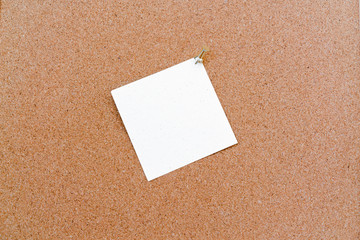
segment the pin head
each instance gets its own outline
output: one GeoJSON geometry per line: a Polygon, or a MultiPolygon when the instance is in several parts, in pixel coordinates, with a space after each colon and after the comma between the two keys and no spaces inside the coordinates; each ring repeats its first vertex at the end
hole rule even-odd
{"type": "Polygon", "coordinates": [[[203,56],[207,50],[203,48],[200,54],[194,58],[195,60],[195,64],[200,63],[204,62],[203,61],[203,56]]]}

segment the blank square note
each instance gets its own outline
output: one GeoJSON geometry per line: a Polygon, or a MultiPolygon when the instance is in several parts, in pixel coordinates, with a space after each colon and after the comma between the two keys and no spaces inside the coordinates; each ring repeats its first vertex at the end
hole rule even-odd
{"type": "Polygon", "coordinates": [[[195,59],[190,59],[179,64],[116,89],[111,92],[126,129],[146,176],[149,181],[235,144],[237,141],[213,87],[202,63],[195,64],[195,59]]]}

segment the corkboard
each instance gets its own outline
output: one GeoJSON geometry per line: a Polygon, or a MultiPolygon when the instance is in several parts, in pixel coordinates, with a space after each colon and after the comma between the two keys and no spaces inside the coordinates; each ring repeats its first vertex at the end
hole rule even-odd
{"type": "Polygon", "coordinates": [[[360,226],[359,205],[359,75],[359,10],[357,1],[235,1],[55,1],[20,1],[3,0],[1,4],[0,91],[1,141],[0,190],[0,239],[358,239],[360,226]],[[195,56],[204,44],[210,48],[204,64],[240,144],[150,182],[146,179],[110,94],[111,90],[195,56]]]}

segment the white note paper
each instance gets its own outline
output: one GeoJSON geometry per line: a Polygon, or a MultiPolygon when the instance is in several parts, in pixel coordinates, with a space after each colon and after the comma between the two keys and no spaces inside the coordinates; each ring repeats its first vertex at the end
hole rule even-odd
{"type": "Polygon", "coordinates": [[[191,59],[116,89],[111,92],[126,129],[146,176],[149,181],[235,144],[237,141],[220,103],[204,67],[202,63],[195,64],[195,60],[191,59]]]}

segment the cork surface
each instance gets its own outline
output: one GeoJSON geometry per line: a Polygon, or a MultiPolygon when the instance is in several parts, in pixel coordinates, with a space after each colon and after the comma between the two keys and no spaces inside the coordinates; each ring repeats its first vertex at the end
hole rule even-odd
{"type": "Polygon", "coordinates": [[[359,176],[360,137],[359,90],[359,1],[203,1],[74,1],[37,1],[1,0],[0,63],[0,130],[0,239],[360,239],[359,176]],[[113,89],[171,66],[198,54],[204,44],[210,48],[204,64],[237,138],[239,144],[150,182],[145,177],[110,93],[113,89]]]}

